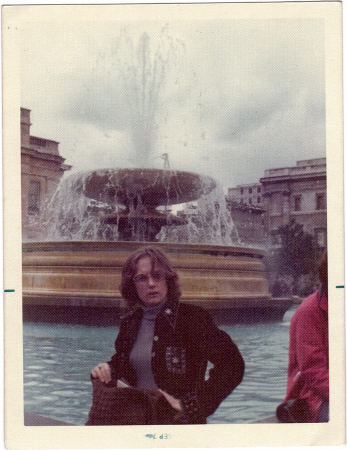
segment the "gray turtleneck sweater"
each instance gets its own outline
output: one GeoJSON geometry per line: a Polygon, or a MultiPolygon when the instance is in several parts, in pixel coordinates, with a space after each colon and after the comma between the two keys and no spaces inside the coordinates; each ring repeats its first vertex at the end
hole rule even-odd
{"type": "Polygon", "coordinates": [[[154,379],[151,365],[152,355],[152,350],[154,335],[155,321],[158,314],[164,305],[165,304],[165,300],[159,304],[150,307],[140,306],[143,310],[143,315],[136,340],[130,354],[130,360],[137,374],[137,387],[141,388],[158,389],[154,379]]]}

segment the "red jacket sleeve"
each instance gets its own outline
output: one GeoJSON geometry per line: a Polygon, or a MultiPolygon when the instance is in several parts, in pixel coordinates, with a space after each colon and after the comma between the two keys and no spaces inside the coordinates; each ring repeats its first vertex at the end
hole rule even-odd
{"type": "Polygon", "coordinates": [[[305,309],[297,316],[295,328],[291,332],[291,339],[295,340],[295,346],[294,350],[296,355],[298,367],[301,373],[302,381],[316,394],[323,398],[329,398],[329,365],[327,348],[328,342],[327,327],[324,326],[321,319],[324,312],[317,309],[313,311],[305,309]]]}

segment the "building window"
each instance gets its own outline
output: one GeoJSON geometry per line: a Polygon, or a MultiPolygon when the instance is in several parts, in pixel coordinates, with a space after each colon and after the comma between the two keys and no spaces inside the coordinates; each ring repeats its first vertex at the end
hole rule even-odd
{"type": "Polygon", "coordinates": [[[243,188],[240,188],[240,194],[243,195],[243,188]]]}
{"type": "Polygon", "coordinates": [[[259,195],[257,198],[257,203],[261,203],[261,198],[259,195]]]}
{"type": "Polygon", "coordinates": [[[273,230],[273,232],[271,232],[270,237],[271,245],[276,246],[281,245],[281,237],[277,230],[273,230]]]}
{"type": "Polygon", "coordinates": [[[40,189],[40,182],[38,181],[30,181],[29,187],[28,198],[28,214],[31,215],[35,215],[39,214],[40,189]]]}
{"type": "Polygon", "coordinates": [[[301,211],[301,196],[295,196],[294,199],[294,211],[301,211]]]}
{"type": "Polygon", "coordinates": [[[252,188],[249,188],[249,194],[252,194],[252,188]]]}
{"type": "Polygon", "coordinates": [[[317,194],[316,195],[316,210],[325,210],[326,208],[326,200],[325,193],[319,193],[317,194]]]}
{"type": "Polygon", "coordinates": [[[252,204],[252,198],[249,198],[249,204],[252,204]]]}
{"type": "Polygon", "coordinates": [[[261,192],[261,188],[262,187],[258,186],[257,191],[259,194],[261,192]]]}
{"type": "Polygon", "coordinates": [[[321,248],[325,248],[326,246],[326,230],[324,229],[315,229],[314,232],[316,240],[317,245],[321,248]]]}
{"type": "Polygon", "coordinates": [[[271,198],[269,204],[269,208],[270,214],[282,214],[283,207],[282,205],[283,201],[282,196],[280,193],[273,193],[271,196],[271,198]]]}

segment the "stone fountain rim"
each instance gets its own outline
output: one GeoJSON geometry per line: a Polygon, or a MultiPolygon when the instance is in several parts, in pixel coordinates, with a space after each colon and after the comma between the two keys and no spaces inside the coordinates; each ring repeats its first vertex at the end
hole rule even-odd
{"type": "Polygon", "coordinates": [[[240,246],[229,246],[210,244],[186,244],[159,242],[120,241],[112,241],[84,240],[77,241],[31,241],[22,243],[22,253],[47,252],[67,252],[72,250],[79,251],[89,251],[94,252],[101,251],[109,253],[124,250],[133,251],[140,247],[152,245],[162,248],[165,252],[170,253],[177,251],[184,253],[205,254],[210,254],[213,256],[242,256],[262,259],[265,255],[265,250],[257,248],[244,247],[240,246]]]}

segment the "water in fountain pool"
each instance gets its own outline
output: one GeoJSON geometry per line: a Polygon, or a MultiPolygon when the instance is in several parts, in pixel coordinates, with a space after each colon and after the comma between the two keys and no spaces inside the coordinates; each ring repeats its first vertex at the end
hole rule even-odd
{"type": "MultiPolygon", "coordinates": [[[[118,331],[117,327],[93,327],[89,326],[33,323],[24,323],[24,405],[25,411],[80,425],[86,422],[92,398],[92,390],[89,373],[98,362],[109,360],[113,352],[114,340],[118,331]]],[[[282,322],[231,325],[221,326],[237,344],[245,360],[246,369],[243,381],[229,397],[225,399],[215,413],[207,419],[209,424],[250,423],[275,414],[276,407],[284,397],[286,386],[286,378],[289,338],[289,321],[297,306],[286,312],[282,322]]]]}

